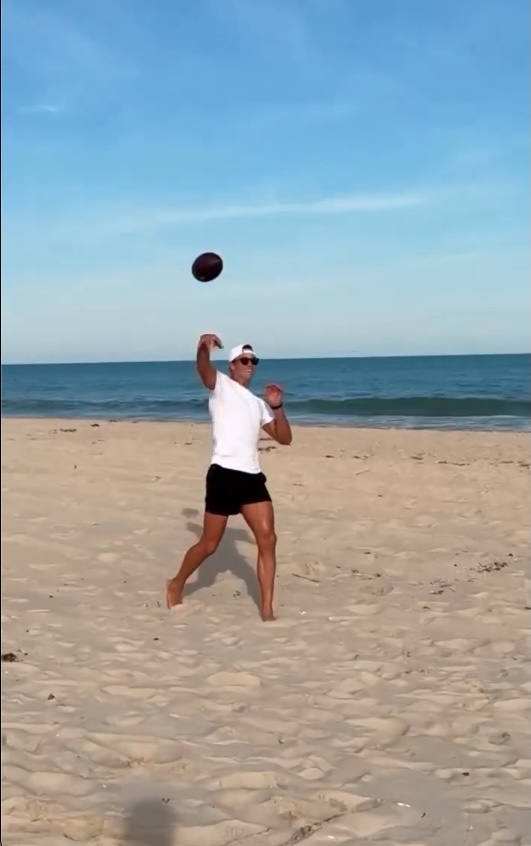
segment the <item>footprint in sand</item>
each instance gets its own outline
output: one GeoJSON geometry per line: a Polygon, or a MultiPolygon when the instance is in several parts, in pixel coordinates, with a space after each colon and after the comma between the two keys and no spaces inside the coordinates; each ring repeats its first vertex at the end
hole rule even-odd
{"type": "Polygon", "coordinates": [[[107,564],[113,564],[117,562],[120,557],[118,554],[110,552],[105,552],[98,554],[97,559],[101,562],[107,564]]]}
{"type": "Polygon", "coordinates": [[[207,683],[217,688],[232,688],[236,687],[240,688],[255,689],[261,687],[261,681],[258,677],[246,672],[219,672],[207,677],[207,683]]]}
{"type": "Polygon", "coordinates": [[[494,703],[494,708],[498,711],[505,713],[518,714],[527,712],[531,706],[530,700],[526,698],[511,698],[513,699],[501,700],[494,703]]]}

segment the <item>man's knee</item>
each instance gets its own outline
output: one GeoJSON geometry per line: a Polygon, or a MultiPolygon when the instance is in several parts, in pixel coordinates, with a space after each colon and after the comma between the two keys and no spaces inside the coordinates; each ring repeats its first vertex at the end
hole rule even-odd
{"type": "Polygon", "coordinates": [[[260,549],[269,550],[274,550],[276,546],[277,541],[277,537],[275,532],[273,528],[265,527],[261,531],[257,532],[256,536],[256,540],[257,544],[260,549]]]}
{"type": "Polygon", "coordinates": [[[219,545],[220,540],[206,537],[202,537],[201,542],[202,546],[205,553],[208,557],[215,553],[219,545]]]}

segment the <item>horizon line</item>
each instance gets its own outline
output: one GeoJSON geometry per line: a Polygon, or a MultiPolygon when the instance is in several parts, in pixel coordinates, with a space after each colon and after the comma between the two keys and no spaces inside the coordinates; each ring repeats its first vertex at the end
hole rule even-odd
{"type": "MultiPolygon", "coordinates": [[[[260,356],[261,361],[315,361],[338,360],[408,359],[427,358],[469,358],[531,356],[531,350],[523,352],[498,352],[476,353],[428,353],[406,354],[350,355],[292,356],[260,356]]],[[[190,363],[195,364],[195,358],[173,358],[171,359],[127,359],[96,361],[55,361],[33,362],[0,362],[1,367],[26,367],[87,366],[124,365],[190,363]]],[[[228,359],[216,359],[221,363],[228,363],[228,359]]]]}

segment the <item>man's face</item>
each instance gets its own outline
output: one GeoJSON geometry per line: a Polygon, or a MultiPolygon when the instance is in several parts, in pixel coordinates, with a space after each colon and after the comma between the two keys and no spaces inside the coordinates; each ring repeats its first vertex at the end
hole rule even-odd
{"type": "Polygon", "coordinates": [[[245,348],[241,355],[231,363],[231,368],[235,379],[239,382],[245,384],[249,384],[254,374],[255,369],[259,362],[252,349],[246,350],[245,348]]]}

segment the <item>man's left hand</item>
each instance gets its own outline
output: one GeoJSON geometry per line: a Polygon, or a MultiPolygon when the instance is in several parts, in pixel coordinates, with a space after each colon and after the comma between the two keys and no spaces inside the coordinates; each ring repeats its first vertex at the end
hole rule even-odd
{"type": "Polygon", "coordinates": [[[278,385],[273,383],[266,385],[264,397],[269,406],[273,408],[280,406],[282,404],[283,392],[282,388],[278,385]]]}

